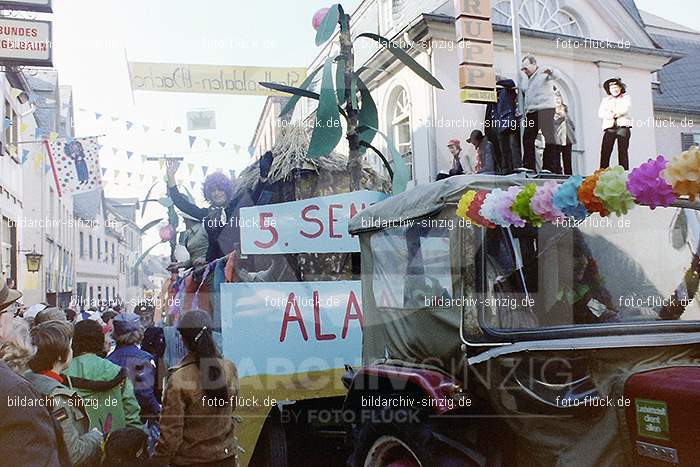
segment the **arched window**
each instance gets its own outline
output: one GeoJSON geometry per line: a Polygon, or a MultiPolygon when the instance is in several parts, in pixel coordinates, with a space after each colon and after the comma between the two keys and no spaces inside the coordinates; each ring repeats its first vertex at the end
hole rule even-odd
{"type": "Polygon", "coordinates": [[[393,92],[390,100],[389,113],[390,118],[389,125],[391,139],[395,147],[404,159],[409,169],[409,174],[413,180],[413,164],[412,141],[412,136],[410,112],[410,101],[407,91],[402,87],[398,87],[393,92]]]}
{"type": "MultiPolygon", "coordinates": [[[[573,15],[566,10],[561,8],[560,0],[525,0],[521,2],[519,16],[521,27],[525,28],[579,37],[584,36],[583,31],[581,26],[573,15]]],[[[511,25],[511,4],[510,0],[498,0],[494,2],[492,9],[493,17],[493,23],[511,25]]]]}

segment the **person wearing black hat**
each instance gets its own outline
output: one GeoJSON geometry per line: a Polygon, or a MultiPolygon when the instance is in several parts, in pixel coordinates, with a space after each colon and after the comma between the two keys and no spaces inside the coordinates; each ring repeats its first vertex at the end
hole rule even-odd
{"type": "Polygon", "coordinates": [[[493,145],[480,130],[476,129],[471,132],[470,136],[467,140],[467,142],[473,145],[476,150],[476,158],[475,171],[479,174],[496,174],[496,169],[495,158],[493,145]]]}
{"type": "Polygon", "coordinates": [[[629,162],[628,151],[631,135],[632,119],[630,115],[631,100],[626,91],[626,86],[620,78],[611,78],[604,82],[603,87],[607,95],[602,100],[599,110],[599,116],[602,120],[603,138],[601,148],[600,169],[609,167],[610,159],[615,142],[617,141],[619,165],[623,166],[625,170],[629,170],[629,162]]]}

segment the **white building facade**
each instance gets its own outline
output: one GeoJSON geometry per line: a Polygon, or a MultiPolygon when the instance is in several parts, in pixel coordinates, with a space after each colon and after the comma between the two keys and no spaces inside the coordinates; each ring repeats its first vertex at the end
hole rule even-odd
{"type": "MultiPolygon", "coordinates": [[[[632,0],[523,0],[520,13],[522,54],[533,54],[541,66],[551,68],[558,78],[555,84],[562,95],[576,126],[576,143],[574,147],[574,173],[588,175],[599,166],[602,134],[598,108],[604,94],[602,83],[608,78],[621,77],[632,100],[632,116],[635,121],[630,144],[630,165],[635,166],[656,155],[656,139],[652,85],[656,71],[680,55],[658,47],[646,31],[632,0]]],[[[463,156],[474,158],[474,149],[465,142],[472,129],[484,130],[485,104],[462,104],[459,99],[458,66],[460,53],[455,42],[454,9],[451,1],[433,0],[365,0],[352,15],[351,29],[354,35],[366,32],[377,33],[407,46],[406,51],[442,83],[444,90],[433,88],[373,41],[364,38],[355,42],[355,67],[368,66],[361,76],[368,85],[378,108],[380,128],[411,166],[412,184],[432,182],[440,170],[447,171],[451,165],[451,157],[446,146],[449,140],[456,138],[462,140],[463,156]]],[[[510,1],[492,1],[494,68],[498,75],[515,80],[526,79],[516,66],[510,29],[510,1]]],[[[327,56],[335,56],[339,51],[337,37],[325,45],[308,70],[313,70],[322,64],[327,56]]],[[[316,101],[302,98],[294,114],[294,120],[307,118],[316,108],[316,101]]],[[[383,167],[375,155],[367,155],[367,162],[378,169],[383,167]]],[[[381,138],[377,137],[373,143],[388,154],[381,138]]],[[[344,138],[337,151],[348,152],[344,138]]]]}

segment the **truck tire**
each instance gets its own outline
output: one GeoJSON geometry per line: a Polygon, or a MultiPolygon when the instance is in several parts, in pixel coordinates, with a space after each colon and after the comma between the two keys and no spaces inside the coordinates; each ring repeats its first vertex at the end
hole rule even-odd
{"type": "Polygon", "coordinates": [[[275,413],[269,418],[260,434],[253,458],[251,459],[250,466],[255,467],[287,467],[287,447],[286,436],[284,428],[278,417],[275,413]]]}
{"type": "Polygon", "coordinates": [[[349,467],[434,467],[440,465],[433,462],[434,457],[431,449],[432,439],[430,428],[426,423],[416,423],[398,422],[394,420],[407,420],[409,409],[383,409],[377,411],[360,425],[356,427],[353,443],[353,451],[348,461],[349,467]]]}

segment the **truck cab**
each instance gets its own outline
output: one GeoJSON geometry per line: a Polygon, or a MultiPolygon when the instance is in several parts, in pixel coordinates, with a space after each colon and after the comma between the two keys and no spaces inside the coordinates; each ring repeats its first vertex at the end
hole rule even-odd
{"type": "MultiPolygon", "coordinates": [[[[360,237],[364,319],[361,368],[349,375],[344,409],[354,414],[347,428],[352,446],[350,466],[465,466],[569,465],[586,466],[653,465],[698,465],[699,417],[696,401],[700,396],[700,307],[695,297],[700,276],[698,204],[682,200],[666,208],[636,207],[623,217],[592,215],[581,221],[566,219],[541,226],[483,228],[456,214],[457,204],[465,192],[545,183],[546,178],[519,176],[458,176],[415,188],[367,208],[351,220],[350,232],[360,237]]],[[[560,183],[565,178],[548,177],[560,183]]]]}

